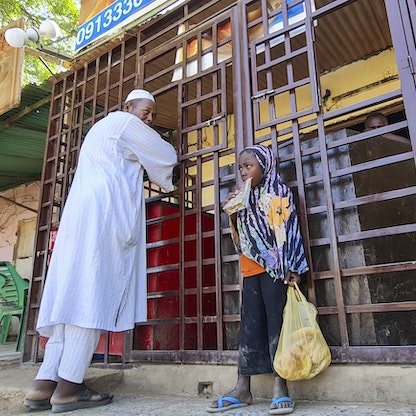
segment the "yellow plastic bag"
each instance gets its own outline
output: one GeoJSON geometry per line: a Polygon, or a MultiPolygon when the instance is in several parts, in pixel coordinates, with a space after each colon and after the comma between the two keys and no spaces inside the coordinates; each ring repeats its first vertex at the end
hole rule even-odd
{"type": "Polygon", "coordinates": [[[277,350],[275,355],[273,364],[275,370],[282,378],[292,381],[310,379],[326,369],[331,362],[331,354],[328,346],[316,320],[317,310],[315,306],[307,300],[295,282],[295,287],[289,286],[287,293],[287,300],[283,315],[283,322],[277,350]]]}

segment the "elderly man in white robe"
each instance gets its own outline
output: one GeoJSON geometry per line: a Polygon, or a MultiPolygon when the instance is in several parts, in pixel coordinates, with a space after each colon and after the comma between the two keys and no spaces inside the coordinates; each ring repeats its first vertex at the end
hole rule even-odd
{"type": "Polygon", "coordinates": [[[156,104],[153,96],[145,90],[135,89],[127,97],[123,111],[112,112],[95,124],[89,131],[82,145],[76,172],[62,215],[42,297],[37,325],[38,334],[49,338],[45,348],[44,359],[32,386],[27,392],[24,403],[27,408],[34,410],[52,409],[53,414],[107,404],[112,401],[112,395],[98,393],[84,385],[84,378],[102,331],[123,331],[133,329],[136,322],[147,321],[147,301],[145,203],[143,192],[143,175],[146,170],[149,180],[169,192],[173,189],[172,179],[173,169],[177,162],[176,150],[150,127],[156,115],[156,104]]]}

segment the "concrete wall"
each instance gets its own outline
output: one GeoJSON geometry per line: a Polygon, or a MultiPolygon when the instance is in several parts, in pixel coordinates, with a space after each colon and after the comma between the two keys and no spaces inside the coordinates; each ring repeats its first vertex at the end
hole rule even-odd
{"type": "Polygon", "coordinates": [[[36,227],[37,213],[39,200],[40,186],[40,182],[35,182],[28,185],[25,185],[0,193],[0,259],[4,261],[9,261],[13,264],[20,275],[24,278],[30,279],[32,270],[32,260],[36,227]]]}
{"type": "MultiPolygon", "coordinates": [[[[332,365],[322,373],[310,380],[293,382],[288,382],[289,393],[294,400],[351,403],[395,403],[411,405],[416,405],[416,397],[414,390],[416,375],[416,366],[352,364],[346,365],[332,365]]],[[[227,394],[234,388],[237,377],[237,367],[230,365],[179,365],[157,364],[143,364],[124,371],[124,382],[143,390],[163,391],[165,395],[171,393],[201,394],[214,397],[227,394]]],[[[252,391],[254,398],[272,398],[273,375],[252,376],[252,391]]]]}
{"type": "MultiPolygon", "coordinates": [[[[30,280],[32,275],[34,242],[36,228],[38,207],[40,191],[40,182],[35,182],[28,185],[25,185],[0,193],[0,260],[11,262],[21,277],[30,280]]],[[[13,317],[9,335],[17,335],[19,328],[19,320],[15,317],[13,317]]]]}

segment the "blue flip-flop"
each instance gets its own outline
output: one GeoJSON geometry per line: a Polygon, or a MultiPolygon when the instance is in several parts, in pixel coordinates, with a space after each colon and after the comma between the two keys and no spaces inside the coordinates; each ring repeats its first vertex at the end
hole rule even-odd
{"type": "Polygon", "coordinates": [[[249,404],[240,402],[238,399],[231,397],[225,396],[221,396],[217,401],[218,407],[207,407],[207,411],[211,413],[223,412],[229,410],[233,409],[247,406],[249,404]],[[226,405],[224,406],[223,402],[225,401],[230,403],[232,404],[226,405]]]}
{"type": "Polygon", "coordinates": [[[271,404],[272,405],[276,406],[276,408],[272,409],[269,410],[269,414],[274,415],[291,414],[294,410],[294,406],[295,404],[293,400],[289,397],[282,397],[278,399],[274,398],[273,397],[271,404]],[[289,403],[292,405],[289,407],[284,407],[280,408],[279,405],[282,403],[289,403]]]}

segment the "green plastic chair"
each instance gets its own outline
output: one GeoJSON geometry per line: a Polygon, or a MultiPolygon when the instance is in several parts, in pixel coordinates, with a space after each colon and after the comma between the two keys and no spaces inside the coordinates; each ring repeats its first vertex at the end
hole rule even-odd
{"type": "Polygon", "coordinates": [[[0,323],[2,326],[0,336],[0,344],[5,344],[7,340],[12,317],[17,316],[20,322],[20,327],[18,333],[17,350],[20,350],[21,346],[21,339],[24,314],[29,283],[19,275],[10,262],[4,261],[0,261],[0,323]]]}

